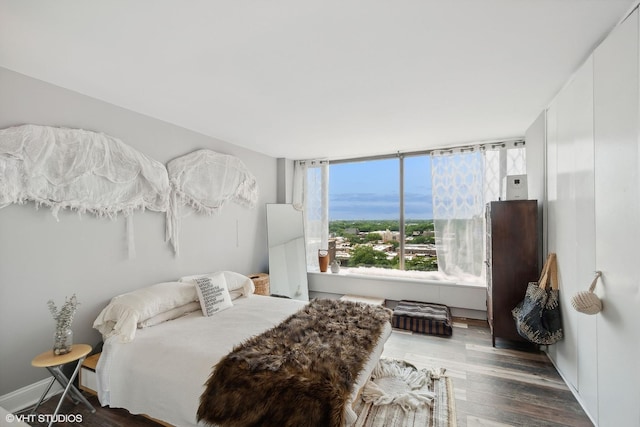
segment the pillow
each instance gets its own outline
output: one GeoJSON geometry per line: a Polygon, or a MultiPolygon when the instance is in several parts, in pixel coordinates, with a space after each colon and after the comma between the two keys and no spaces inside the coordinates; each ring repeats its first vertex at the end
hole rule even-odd
{"type": "Polygon", "coordinates": [[[225,277],[223,273],[219,273],[213,276],[196,277],[196,290],[200,301],[200,305],[204,316],[211,316],[216,313],[232,306],[233,304],[227,288],[225,277]]]}
{"type": "Polygon", "coordinates": [[[195,279],[199,277],[213,277],[214,275],[222,273],[224,276],[231,299],[234,300],[242,296],[248,297],[255,292],[255,287],[253,281],[248,277],[238,273],[230,271],[223,271],[219,272],[181,277],[178,281],[183,282],[190,282],[195,284],[195,279]]]}
{"type": "Polygon", "coordinates": [[[158,314],[143,321],[137,323],[137,327],[140,329],[147,327],[154,326],[163,322],[176,319],[182,316],[187,314],[201,309],[199,301],[194,301],[189,303],[169,310],[158,314]]]}
{"type": "Polygon", "coordinates": [[[102,333],[104,340],[113,336],[119,336],[122,342],[131,342],[134,338],[138,323],[164,312],[197,300],[197,293],[194,285],[190,283],[172,282],[165,282],[114,297],[98,316],[94,322],[93,327],[102,333]]]}

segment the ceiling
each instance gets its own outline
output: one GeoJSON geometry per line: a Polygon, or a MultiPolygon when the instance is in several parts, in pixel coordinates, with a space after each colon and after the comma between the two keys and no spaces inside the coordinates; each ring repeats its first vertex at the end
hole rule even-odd
{"type": "Polygon", "coordinates": [[[88,1],[84,0],[0,0],[0,66],[44,81],[274,157],[334,159],[403,152],[521,136],[601,40],[637,4],[637,0],[267,0],[135,0],[88,1]]]}

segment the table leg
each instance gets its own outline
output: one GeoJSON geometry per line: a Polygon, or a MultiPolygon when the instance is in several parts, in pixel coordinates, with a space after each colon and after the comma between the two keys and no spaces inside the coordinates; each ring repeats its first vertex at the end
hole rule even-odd
{"type": "Polygon", "coordinates": [[[47,368],[54,377],[64,388],[64,389],[57,406],[53,414],[52,420],[49,425],[49,427],[51,426],[57,414],[66,395],[69,393],[83,403],[90,409],[91,413],[95,413],[95,409],[81,393],[73,386],[73,382],[78,373],[84,359],[84,357],[78,360],[73,373],[70,378],[67,379],[59,366],[47,367],[47,368]]]}
{"type": "MultiPolygon", "coordinates": [[[[59,367],[51,367],[50,371],[63,388],[67,388],[68,384],[73,382],[73,378],[70,380],[67,379],[62,371],[59,367]]],[[[69,387],[68,396],[75,404],[82,402],[86,404],[84,401],[84,397],[75,386],[71,385],[71,387],[69,387]]]]}
{"type": "Polygon", "coordinates": [[[48,386],[42,395],[37,403],[33,408],[30,413],[31,414],[35,414],[36,411],[43,401],[56,379],[57,378],[53,377],[50,382],[48,386]]]}
{"type": "MultiPolygon", "coordinates": [[[[81,402],[85,404],[89,409],[93,410],[93,406],[87,401],[81,392],[73,384],[69,389],[69,398],[76,404],[81,402]]],[[[74,377],[72,376],[70,381],[65,377],[60,366],[52,366],[49,370],[62,387],[66,388],[70,382],[72,385],[74,377]]],[[[82,365],[82,362],[79,364],[82,365]]]]}

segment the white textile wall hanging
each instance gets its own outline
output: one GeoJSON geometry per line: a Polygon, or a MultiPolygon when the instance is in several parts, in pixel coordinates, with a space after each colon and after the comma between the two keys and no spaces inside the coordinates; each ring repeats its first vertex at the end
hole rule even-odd
{"type": "Polygon", "coordinates": [[[255,177],[249,171],[241,160],[234,156],[222,154],[206,149],[202,149],[171,160],[167,165],[171,190],[166,226],[166,239],[172,243],[175,254],[179,255],[179,207],[187,205],[191,206],[196,212],[211,215],[217,213],[222,207],[226,201],[230,200],[246,207],[252,208],[256,205],[258,197],[258,190],[255,177]]]}
{"type": "Polygon", "coordinates": [[[88,212],[100,217],[114,218],[123,213],[127,218],[129,256],[134,257],[131,214],[136,210],[166,211],[168,206],[169,188],[167,171],[163,164],[148,157],[115,138],[104,134],[78,129],[33,125],[23,125],[0,130],[0,209],[14,203],[36,202],[36,206],[43,205],[50,207],[55,218],[61,209],[69,209],[84,213],[88,212]]]}

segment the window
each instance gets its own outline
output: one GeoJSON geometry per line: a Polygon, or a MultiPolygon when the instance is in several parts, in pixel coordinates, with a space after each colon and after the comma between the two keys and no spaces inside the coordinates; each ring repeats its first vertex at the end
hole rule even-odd
{"type": "Polygon", "coordinates": [[[314,230],[308,240],[312,246],[308,251],[309,270],[318,270],[317,249],[329,249],[344,268],[355,269],[358,273],[424,277],[461,283],[484,283],[484,206],[489,201],[498,200],[502,193],[503,179],[506,175],[525,174],[525,144],[519,141],[510,144],[506,143],[435,151],[426,153],[410,153],[379,158],[329,162],[306,162],[307,167],[304,171],[306,185],[304,202],[307,222],[314,230]]]}
{"type": "Polygon", "coordinates": [[[431,185],[431,157],[423,154],[419,156],[401,157],[329,164],[329,246],[335,245],[335,256],[345,267],[363,269],[386,269],[412,271],[438,271],[434,230],[431,185]]]}
{"type": "Polygon", "coordinates": [[[399,265],[400,269],[408,271],[437,271],[438,269],[433,218],[433,210],[431,160],[429,155],[405,157],[403,161],[403,191],[404,201],[403,205],[404,215],[404,243],[402,250],[404,263],[399,265]]]}
{"type": "Polygon", "coordinates": [[[386,159],[330,164],[329,169],[329,246],[331,250],[335,244],[335,258],[339,260],[343,267],[365,267],[398,268],[398,254],[400,217],[399,212],[400,197],[399,190],[399,161],[395,158],[386,159]]]}

